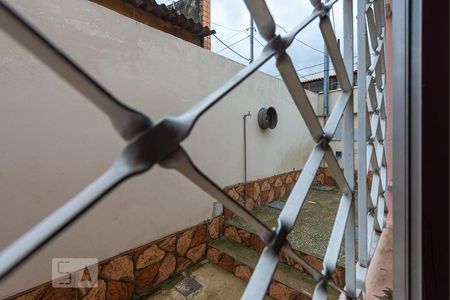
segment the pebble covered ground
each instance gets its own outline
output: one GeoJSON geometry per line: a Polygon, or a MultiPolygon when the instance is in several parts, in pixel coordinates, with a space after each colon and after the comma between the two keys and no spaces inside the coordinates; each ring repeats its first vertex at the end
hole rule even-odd
{"type": "MultiPolygon", "coordinates": [[[[288,237],[294,248],[304,253],[312,255],[321,258],[325,256],[326,251],[341,197],[341,191],[336,187],[328,187],[326,188],[312,188],[308,194],[294,228],[291,232],[288,237]]],[[[251,212],[264,223],[271,228],[277,227],[277,219],[281,211],[280,209],[287,199],[285,198],[279,201],[267,206],[256,208],[251,212]]],[[[250,230],[250,228],[243,220],[235,216],[228,222],[236,226],[245,228],[250,230]]],[[[344,254],[342,245],[338,264],[343,266],[344,262],[344,254]]]]}

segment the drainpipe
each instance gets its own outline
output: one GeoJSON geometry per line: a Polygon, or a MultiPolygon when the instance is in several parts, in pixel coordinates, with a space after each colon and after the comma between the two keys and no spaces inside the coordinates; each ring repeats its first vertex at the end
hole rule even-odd
{"type": "Polygon", "coordinates": [[[254,21],[252,16],[250,16],[250,28],[249,26],[250,32],[250,58],[249,63],[252,63],[254,59],[254,21]]]}
{"type": "Polygon", "coordinates": [[[326,119],[329,113],[329,60],[328,51],[326,46],[324,46],[324,66],[323,87],[323,113],[326,119]]]}
{"type": "MultiPolygon", "coordinates": [[[[326,118],[329,114],[329,58],[328,51],[326,45],[324,45],[324,65],[323,86],[323,115],[325,116],[325,120],[327,119],[326,118]]],[[[326,3],[330,0],[325,0],[325,4],[326,3]]]]}
{"type": "Polygon", "coordinates": [[[247,175],[247,147],[246,128],[246,118],[251,116],[251,114],[249,110],[248,113],[244,114],[243,117],[243,128],[244,146],[244,195],[243,197],[244,201],[244,205],[246,202],[246,193],[247,175]]]}

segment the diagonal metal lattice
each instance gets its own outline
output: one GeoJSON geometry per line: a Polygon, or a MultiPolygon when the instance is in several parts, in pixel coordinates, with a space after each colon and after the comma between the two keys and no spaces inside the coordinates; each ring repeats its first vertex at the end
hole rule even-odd
{"type": "Polygon", "coordinates": [[[24,47],[34,54],[66,81],[79,91],[110,118],[116,131],[129,142],[107,171],[74,197],[43,220],[0,253],[0,278],[4,278],[12,270],[121,183],[132,176],[149,170],[156,163],[166,168],[176,169],[194,183],[252,226],[260,236],[266,245],[256,266],[250,281],[243,295],[243,299],[263,299],[279,262],[281,250],[299,263],[317,282],[313,299],[326,299],[328,284],[337,289],[344,295],[352,298],[364,296],[364,283],[367,270],[381,231],[385,225],[386,197],[386,165],[385,136],[386,132],[384,39],[385,33],[384,0],[357,1],[358,21],[358,183],[358,260],[355,251],[354,149],[353,84],[353,59],[354,55],[353,38],[353,0],[343,0],[344,25],[343,56],[327,13],[338,0],[323,3],[318,0],[311,0],[312,13],[290,32],[283,35],[277,34],[275,22],[264,0],[244,0],[261,34],[267,43],[260,56],[212,93],[181,115],[174,117],[167,117],[155,124],[146,116],[130,108],[121,102],[9,5],[6,1],[0,0],[0,27],[24,47]],[[196,166],[180,144],[187,137],[201,116],[272,57],[276,57],[276,66],[316,145],[313,150],[279,217],[276,229],[270,229],[243,207],[225,193],[196,166]],[[326,162],[342,192],[342,196],[321,270],[317,270],[300,257],[293,249],[286,238],[294,226],[317,171],[322,161],[326,162]],[[343,92],[335,105],[324,128],[319,122],[286,49],[290,46],[297,34],[317,18],[319,18],[319,27],[343,92]],[[344,123],[344,172],[340,167],[329,144],[333,137],[341,119],[344,123]],[[346,286],[342,289],[331,278],[335,271],[340,249],[345,237],[346,286]],[[372,173],[372,183],[369,188],[366,183],[370,169],[372,173]]]}

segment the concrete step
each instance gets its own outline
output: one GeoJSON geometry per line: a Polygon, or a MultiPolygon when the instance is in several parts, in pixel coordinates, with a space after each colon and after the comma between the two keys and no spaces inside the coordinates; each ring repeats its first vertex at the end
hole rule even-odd
{"type": "MultiPolygon", "coordinates": [[[[287,237],[294,249],[304,254],[313,256],[321,260],[324,258],[342,194],[337,187],[322,187],[322,189],[311,189],[302,207],[301,213],[291,232],[287,237]]],[[[278,223],[277,219],[286,201],[277,200],[262,207],[253,208],[252,212],[258,219],[270,228],[276,227],[278,223]]],[[[238,216],[235,215],[226,221],[227,224],[252,232],[252,228],[247,224],[238,216]]],[[[338,266],[344,267],[344,248],[342,244],[338,262],[338,266]]]]}
{"type": "MultiPolygon", "coordinates": [[[[248,281],[252,272],[256,265],[260,254],[256,251],[243,244],[225,237],[210,242],[208,246],[208,260],[235,274],[242,279],[248,281]]],[[[280,263],[274,276],[274,280],[271,285],[268,294],[275,299],[311,299],[316,283],[310,276],[289,265],[284,263],[280,263]]],[[[338,299],[339,292],[329,287],[330,299],[338,299]]]]}
{"type": "MultiPolygon", "coordinates": [[[[225,222],[224,236],[228,238],[244,245],[260,253],[263,251],[265,245],[258,235],[251,230],[253,229],[249,226],[238,217],[235,216],[225,222]]],[[[296,253],[317,270],[321,271],[323,267],[323,257],[322,250],[317,250],[312,254],[300,246],[305,243],[302,239],[302,236],[298,237],[299,225],[296,224],[295,228],[288,237],[288,238],[296,253]],[[295,243],[292,241],[299,241],[300,239],[301,243],[295,243]]],[[[266,223],[268,219],[275,220],[278,215],[273,215],[277,213],[275,209],[267,206],[260,208],[254,212],[261,221],[266,223]]],[[[344,287],[345,285],[345,269],[340,262],[336,268],[336,272],[332,275],[333,279],[339,286],[344,287]]],[[[303,267],[294,260],[283,253],[280,253],[280,261],[303,272],[303,267]]],[[[323,246],[323,238],[319,240],[310,242],[317,244],[317,247],[323,246]]],[[[343,254],[341,250],[341,259],[343,254]]]]}

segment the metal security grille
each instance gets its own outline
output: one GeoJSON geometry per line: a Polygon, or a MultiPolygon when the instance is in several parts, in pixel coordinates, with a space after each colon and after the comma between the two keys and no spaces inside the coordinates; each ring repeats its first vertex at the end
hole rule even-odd
{"type": "Polygon", "coordinates": [[[331,285],[348,297],[364,297],[364,283],[368,267],[379,237],[385,223],[386,200],[385,196],[386,184],[385,121],[385,64],[384,55],[385,17],[383,0],[358,0],[358,34],[358,176],[359,180],[358,199],[358,261],[355,251],[354,149],[353,88],[353,46],[353,0],[343,0],[344,34],[342,55],[327,13],[338,0],[323,3],[319,0],[311,0],[312,13],[289,33],[281,35],[276,33],[274,20],[264,0],[244,0],[261,34],[267,42],[260,56],[212,93],[181,115],[174,117],[167,117],[155,124],[145,115],[128,107],[117,99],[66,54],[34,27],[5,1],[0,0],[0,27],[23,46],[39,58],[65,80],[79,91],[110,118],[116,131],[129,142],[107,171],[78,194],[43,220],[0,253],[0,275],[3,279],[8,273],[118,185],[132,176],[149,170],[156,163],[164,167],[175,169],[242,218],[256,230],[266,245],[244,294],[242,299],[263,299],[279,262],[279,252],[283,251],[303,266],[317,282],[313,299],[327,299],[327,285],[331,285]],[[227,94],[268,61],[272,57],[276,57],[276,65],[288,89],[316,144],[278,219],[278,226],[273,231],[226,194],[221,188],[196,167],[180,144],[188,136],[199,118],[227,94]],[[319,166],[324,159],[331,170],[341,191],[342,195],[321,271],[317,270],[297,255],[286,238],[296,221],[319,166]],[[316,18],[320,18],[319,26],[342,89],[342,93],[324,127],[320,125],[290,58],[286,51],[296,36],[316,18]],[[333,137],[341,119],[343,118],[344,172],[340,167],[329,144],[333,137]],[[346,287],[341,289],[330,276],[335,272],[340,249],[345,235],[346,287]],[[368,187],[366,183],[369,169],[373,171],[372,185],[368,187]]]}

